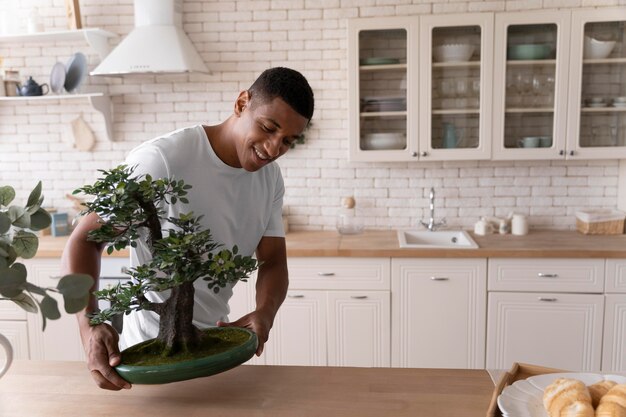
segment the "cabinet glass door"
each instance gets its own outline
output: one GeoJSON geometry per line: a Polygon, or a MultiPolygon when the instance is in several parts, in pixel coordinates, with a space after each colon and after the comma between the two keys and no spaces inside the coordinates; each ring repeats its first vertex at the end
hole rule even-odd
{"type": "Polygon", "coordinates": [[[569,49],[564,42],[569,36],[569,13],[565,12],[539,13],[516,15],[502,14],[497,16],[496,29],[496,81],[496,89],[501,93],[494,96],[494,103],[496,114],[494,118],[494,133],[496,137],[494,149],[494,159],[548,159],[563,158],[565,137],[567,92],[566,86],[569,49]]]}
{"type": "Polygon", "coordinates": [[[572,26],[576,29],[572,49],[572,61],[578,69],[572,76],[575,94],[572,99],[576,101],[570,114],[574,127],[571,132],[571,150],[567,156],[571,158],[581,157],[588,158],[620,158],[626,156],[626,10],[622,9],[607,13],[574,13],[572,26]],[[621,20],[612,20],[621,15],[621,20]]]}
{"type": "Polygon", "coordinates": [[[421,92],[429,92],[420,96],[422,113],[420,143],[420,159],[427,160],[472,159],[486,159],[490,157],[489,135],[490,125],[483,120],[490,112],[491,104],[491,84],[490,80],[493,22],[491,14],[469,14],[452,16],[424,16],[420,24],[420,40],[422,44],[422,51],[431,51],[430,56],[421,58],[430,62],[429,71],[425,71],[421,79],[421,92]]]}
{"type": "Polygon", "coordinates": [[[361,19],[351,24],[351,34],[357,56],[351,57],[352,62],[350,76],[354,81],[354,93],[350,96],[351,120],[351,160],[397,160],[408,159],[410,131],[408,113],[411,107],[408,94],[411,83],[408,69],[410,35],[408,26],[402,27],[402,21],[394,21],[392,26],[385,27],[385,23],[361,19]]]}

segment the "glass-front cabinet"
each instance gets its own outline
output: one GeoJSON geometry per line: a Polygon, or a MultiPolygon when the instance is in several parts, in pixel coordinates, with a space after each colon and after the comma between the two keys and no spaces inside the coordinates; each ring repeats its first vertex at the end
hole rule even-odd
{"type": "Polygon", "coordinates": [[[350,159],[356,161],[397,161],[411,159],[410,155],[417,153],[417,145],[413,139],[416,135],[418,121],[416,99],[417,86],[418,51],[415,43],[417,23],[415,19],[403,18],[349,20],[348,27],[350,32],[348,65],[350,69],[349,78],[350,159]]]}
{"type": "Polygon", "coordinates": [[[571,61],[581,64],[571,68],[570,93],[572,98],[569,102],[568,123],[568,158],[575,159],[602,158],[626,158],[626,7],[621,9],[586,11],[573,11],[572,19],[571,61]]]}
{"type": "Polygon", "coordinates": [[[351,161],[385,161],[595,159],[626,158],[626,7],[601,7],[575,10],[550,10],[354,19],[348,20],[349,154],[351,161]]]}
{"type": "Polygon", "coordinates": [[[493,136],[493,159],[556,159],[565,157],[567,111],[570,20],[568,12],[548,11],[520,13],[497,13],[495,19],[495,42],[493,136]]]}
{"type": "Polygon", "coordinates": [[[491,112],[493,45],[493,15],[483,13],[477,14],[423,16],[420,21],[420,48],[423,58],[420,74],[419,127],[419,155],[421,160],[489,159],[491,155],[491,122],[489,116],[491,112]]]}

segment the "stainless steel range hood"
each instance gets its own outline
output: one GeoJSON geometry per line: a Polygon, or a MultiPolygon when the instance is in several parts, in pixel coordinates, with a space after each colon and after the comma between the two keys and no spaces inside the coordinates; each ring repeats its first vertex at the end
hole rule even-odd
{"type": "Polygon", "coordinates": [[[135,28],[122,41],[90,74],[100,76],[113,76],[133,74],[148,74],[200,72],[205,73],[210,72],[202,59],[187,36],[182,29],[182,0],[134,0],[135,28]]]}

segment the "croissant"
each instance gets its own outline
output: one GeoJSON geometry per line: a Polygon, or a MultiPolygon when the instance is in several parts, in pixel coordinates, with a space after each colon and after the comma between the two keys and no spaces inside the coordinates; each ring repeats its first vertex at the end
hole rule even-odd
{"type": "Polygon", "coordinates": [[[543,397],[543,404],[550,417],[594,417],[594,412],[591,401],[591,397],[585,384],[578,380],[566,378],[560,378],[556,380],[545,389],[543,397]]]}
{"type": "Polygon", "coordinates": [[[601,397],[602,397],[614,386],[618,384],[614,381],[606,380],[601,381],[589,386],[588,387],[592,400],[592,405],[595,409],[597,407],[600,401],[601,397]]]}
{"type": "Polygon", "coordinates": [[[601,398],[595,414],[596,417],[626,417],[626,384],[620,384],[614,386],[601,398]]]}

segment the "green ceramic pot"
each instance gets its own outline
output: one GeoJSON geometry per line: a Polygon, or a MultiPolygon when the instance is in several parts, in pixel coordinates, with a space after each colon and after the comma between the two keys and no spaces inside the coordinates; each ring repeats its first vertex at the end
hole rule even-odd
{"type": "MultiPolygon", "coordinates": [[[[219,337],[219,332],[240,331],[247,333],[249,337],[242,343],[225,351],[197,359],[187,360],[175,363],[158,365],[148,365],[142,366],[121,364],[115,368],[119,375],[127,381],[133,384],[161,384],[208,376],[220,373],[233,368],[249,360],[254,354],[258,345],[257,335],[248,329],[229,327],[217,327],[208,330],[219,337]]],[[[121,355],[124,356],[124,350],[121,355]]]]}

